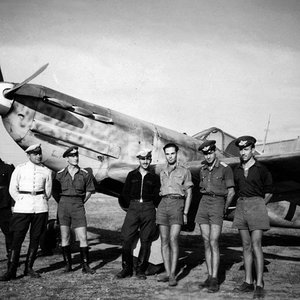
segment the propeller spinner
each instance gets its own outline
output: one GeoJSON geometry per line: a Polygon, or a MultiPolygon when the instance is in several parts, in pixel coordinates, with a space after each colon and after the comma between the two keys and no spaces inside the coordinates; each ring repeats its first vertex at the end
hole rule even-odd
{"type": "Polygon", "coordinates": [[[23,86],[36,77],[46,69],[49,64],[50,63],[47,63],[39,69],[33,74],[22,82],[17,84],[10,83],[4,82],[4,81],[3,75],[0,67],[0,114],[1,116],[5,116],[9,111],[11,107],[14,94],[23,86]]]}

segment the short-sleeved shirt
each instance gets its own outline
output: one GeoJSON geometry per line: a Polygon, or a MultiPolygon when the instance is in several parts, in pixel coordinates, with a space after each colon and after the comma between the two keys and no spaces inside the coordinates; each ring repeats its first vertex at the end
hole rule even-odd
{"type": "Polygon", "coordinates": [[[68,166],[62,170],[57,172],[55,177],[54,184],[55,193],[60,195],[60,197],[64,196],[71,197],[80,197],[83,199],[85,198],[86,192],[90,192],[94,193],[95,189],[92,176],[87,170],[78,167],[78,171],[74,174],[74,180],[68,171],[68,166]]]}
{"type": "Polygon", "coordinates": [[[247,177],[244,176],[244,170],[242,165],[237,166],[234,171],[234,177],[238,192],[239,197],[254,197],[258,196],[264,198],[265,194],[273,192],[272,183],[272,178],[271,173],[267,170],[268,169],[256,160],[255,163],[249,168],[247,177]]]}
{"type": "Polygon", "coordinates": [[[160,172],[160,176],[161,186],[160,192],[161,196],[167,196],[165,195],[175,194],[179,195],[184,196],[186,195],[186,191],[193,186],[192,178],[191,173],[187,168],[179,164],[176,164],[173,170],[169,173],[168,170],[167,166],[160,172]]]}
{"type": "Polygon", "coordinates": [[[48,211],[48,205],[47,200],[50,198],[52,189],[52,171],[42,164],[38,165],[29,161],[17,166],[12,174],[9,189],[11,195],[15,201],[14,212],[19,213],[42,213],[48,211]],[[21,192],[43,192],[43,194],[35,195],[25,194],[21,192]]]}
{"type": "Polygon", "coordinates": [[[217,158],[212,170],[209,170],[208,165],[206,161],[203,162],[203,166],[200,170],[200,192],[203,194],[213,194],[219,196],[225,196],[228,192],[228,188],[234,187],[234,179],[232,169],[226,163],[220,162],[218,158],[217,158]]]}

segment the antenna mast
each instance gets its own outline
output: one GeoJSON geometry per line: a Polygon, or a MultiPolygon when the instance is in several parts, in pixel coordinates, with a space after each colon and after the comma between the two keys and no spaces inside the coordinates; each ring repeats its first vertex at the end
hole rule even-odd
{"type": "Polygon", "coordinates": [[[265,135],[263,145],[262,153],[264,153],[265,149],[266,139],[267,141],[267,136],[269,131],[270,119],[271,115],[269,115],[267,126],[267,128],[265,130],[265,135]]]}

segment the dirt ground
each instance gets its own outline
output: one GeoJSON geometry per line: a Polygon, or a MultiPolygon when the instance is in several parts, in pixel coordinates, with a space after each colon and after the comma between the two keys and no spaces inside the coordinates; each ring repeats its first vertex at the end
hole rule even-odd
{"type": "MultiPolygon", "coordinates": [[[[22,275],[28,241],[27,237],[23,245],[17,279],[9,282],[0,282],[0,299],[144,299],[189,299],[252,299],[252,294],[236,294],[231,291],[238,284],[242,283],[244,274],[242,259],[242,250],[239,236],[236,230],[231,229],[231,222],[225,222],[220,244],[221,257],[220,276],[221,285],[219,293],[209,294],[198,289],[198,283],[206,278],[206,271],[204,259],[203,245],[197,228],[191,233],[182,233],[180,240],[180,257],[178,269],[178,286],[171,288],[165,283],[157,283],[156,275],[150,276],[144,282],[133,278],[115,281],[114,276],[121,268],[121,252],[120,231],[125,214],[119,207],[116,199],[102,195],[94,195],[86,205],[91,265],[96,271],[95,275],[83,275],[79,265],[80,259],[77,245],[73,246],[73,255],[75,271],[67,274],[62,273],[63,268],[62,257],[57,248],[52,256],[41,256],[41,252],[35,263],[34,269],[41,273],[41,279],[32,279],[22,275]]],[[[300,230],[272,228],[265,236],[263,242],[265,257],[265,272],[264,276],[266,291],[265,299],[300,299],[300,230]]],[[[6,258],[3,236],[0,232],[0,272],[6,272],[6,258]]],[[[56,204],[50,199],[50,218],[55,218],[56,204]]]]}

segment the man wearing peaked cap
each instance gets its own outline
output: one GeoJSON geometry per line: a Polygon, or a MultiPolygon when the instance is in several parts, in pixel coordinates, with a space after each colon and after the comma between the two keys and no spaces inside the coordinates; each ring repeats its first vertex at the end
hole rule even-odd
{"type": "Polygon", "coordinates": [[[262,246],[262,240],[263,232],[270,228],[268,215],[266,205],[270,200],[272,196],[272,178],[271,174],[266,167],[259,163],[255,158],[255,145],[256,139],[251,136],[242,136],[237,139],[235,143],[238,148],[239,146],[241,164],[235,168],[234,175],[237,191],[239,197],[237,201],[233,224],[239,231],[242,240],[245,272],[245,278],[244,283],[234,289],[237,293],[254,291],[254,299],[259,298],[263,298],[264,294],[264,283],[263,279],[264,261],[262,246]],[[256,280],[255,291],[254,288],[252,273],[252,264],[253,258],[255,261],[256,280]]]}
{"type": "Polygon", "coordinates": [[[30,146],[24,151],[28,154],[38,152],[39,152],[43,151],[41,149],[41,144],[35,144],[30,146]]]}
{"type": "Polygon", "coordinates": [[[42,164],[42,150],[40,144],[36,144],[28,147],[25,151],[30,159],[25,163],[18,165],[12,173],[9,189],[9,193],[15,201],[15,204],[10,228],[13,233],[11,248],[8,259],[8,269],[6,273],[0,277],[0,281],[7,281],[16,278],[16,273],[19,261],[21,247],[29,227],[30,227],[30,241],[26,258],[24,274],[34,278],[40,277],[39,273],[33,271],[33,266],[39,245],[40,238],[46,227],[48,218],[48,200],[51,196],[52,184],[52,171],[42,164]]]}
{"type": "Polygon", "coordinates": [[[67,159],[68,166],[56,173],[53,185],[53,196],[58,203],[58,217],[60,226],[63,258],[65,263],[65,267],[64,272],[72,272],[72,261],[70,241],[70,229],[72,225],[79,240],[80,246],[80,254],[82,270],[83,273],[94,274],[95,270],[91,269],[89,265],[89,250],[87,238],[87,225],[84,204],[95,190],[93,182],[93,176],[86,170],[79,167],[78,162],[79,162],[78,147],[72,146],[63,153],[63,157],[67,159]]]}
{"type": "Polygon", "coordinates": [[[216,141],[214,140],[208,140],[203,143],[202,143],[198,149],[198,150],[203,152],[203,154],[206,154],[214,152],[216,149],[216,141]]]}
{"type": "Polygon", "coordinates": [[[232,201],[234,194],[234,182],[233,173],[230,167],[219,160],[216,155],[216,140],[207,140],[198,148],[204,155],[205,160],[200,170],[200,192],[202,195],[195,220],[199,225],[204,244],[205,252],[205,257],[208,275],[207,279],[199,284],[199,288],[207,288],[209,293],[213,293],[219,291],[218,272],[220,262],[219,239],[221,233],[223,221],[223,216],[232,201]]]}
{"type": "Polygon", "coordinates": [[[78,148],[77,146],[73,146],[69,148],[63,153],[63,158],[70,156],[74,156],[78,155],[78,148]]]}
{"type": "Polygon", "coordinates": [[[122,239],[122,269],[116,276],[117,279],[121,279],[132,276],[133,272],[133,264],[132,247],[138,233],[141,245],[141,246],[138,256],[136,271],[136,277],[143,280],[146,279],[145,272],[148,266],[148,259],[150,255],[151,243],[156,231],[155,216],[155,204],[158,202],[160,185],[159,178],[156,174],[150,172],[151,156],[151,150],[147,149],[143,149],[136,154],[139,161],[139,166],[134,170],[128,173],[121,196],[129,206],[121,231],[122,239]]]}
{"type": "Polygon", "coordinates": [[[238,138],[237,138],[235,142],[235,145],[241,149],[247,147],[251,145],[254,146],[256,142],[256,139],[254,137],[250,136],[242,136],[238,138]]]}

